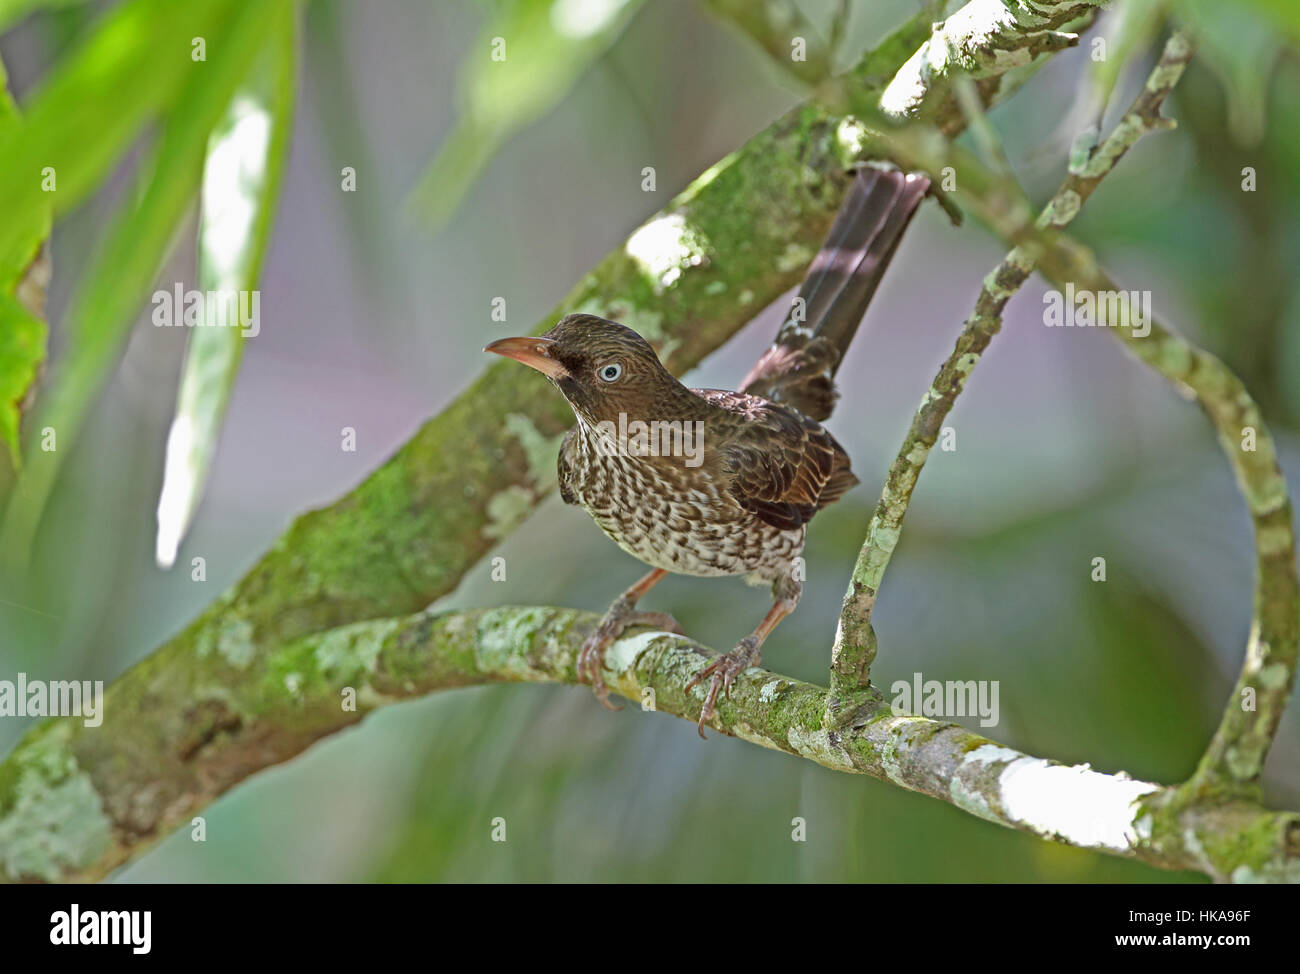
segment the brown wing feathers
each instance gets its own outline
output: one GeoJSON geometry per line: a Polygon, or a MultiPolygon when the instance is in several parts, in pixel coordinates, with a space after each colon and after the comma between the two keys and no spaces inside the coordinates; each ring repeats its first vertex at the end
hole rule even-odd
{"type": "Polygon", "coordinates": [[[816,511],[830,503],[858,481],[849,468],[849,456],[822,426],[786,408],[746,394],[719,390],[691,390],[698,395],[742,420],[729,430],[720,457],[726,472],[730,476],[729,491],[737,502],[767,523],[782,529],[795,529],[808,522],[816,511]]]}
{"type": "MultiPolygon", "coordinates": [[[[804,308],[802,319],[792,313],[767,351],[741,385],[742,390],[776,404],[747,410],[761,415],[731,453],[736,472],[732,488],[739,502],[769,524],[784,528],[797,528],[857,483],[844,449],[816,422],[830,417],[836,396],[834,376],[906,228],[930,186],[927,177],[890,168],[866,167],[858,171],[825,241],[809,270],[794,306],[804,308]]],[[[727,408],[737,408],[739,401],[717,402],[727,408]]]]}

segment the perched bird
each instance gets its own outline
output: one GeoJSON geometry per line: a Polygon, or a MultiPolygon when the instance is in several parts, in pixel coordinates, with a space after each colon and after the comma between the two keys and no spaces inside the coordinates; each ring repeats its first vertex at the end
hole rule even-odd
{"type": "Polygon", "coordinates": [[[591,314],[568,314],[543,336],[508,338],[491,343],[484,350],[512,358],[546,375],[571,405],[578,423],[564,438],[558,458],[559,490],[565,503],[580,504],[621,548],[654,568],[615,601],[579,653],[578,673],[610,707],[601,672],[606,649],[632,624],[681,631],[670,615],[636,611],[637,601],[669,572],[695,576],[746,575],[753,582],[771,585],[773,605],[756,629],[697,675],[687,688],[711,679],[700,713],[699,733],[713,716],[719,692],[728,692],[739,673],[759,662],[762,643],[779,621],[797,607],[802,587],[799,563],[809,519],[857,483],[846,452],[819,421],[828,417],[835,401],[834,374],[906,226],[930,186],[927,178],[886,167],[860,170],[776,340],[737,391],[687,388],[666,370],[650,344],[629,327],[591,314]]]}

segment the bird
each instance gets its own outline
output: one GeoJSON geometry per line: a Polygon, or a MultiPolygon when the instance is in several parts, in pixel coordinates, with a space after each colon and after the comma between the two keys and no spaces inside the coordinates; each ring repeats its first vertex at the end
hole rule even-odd
{"type": "Polygon", "coordinates": [[[858,168],[834,221],[775,340],[736,390],[688,388],[665,368],[650,342],[628,326],[590,313],[567,314],[543,335],[503,338],[483,350],[512,359],[544,374],[571,406],[577,423],[563,437],[557,460],[559,493],[566,504],[580,505],[619,547],[652,569],[615,600],[581,648],[577,662],[578,680],[591,684],[600,703],[612,709],[602,674],[606,649],[629,627],[640,624],[679,634],[683,631],[669,613],[637,611],[639,600],[669,573],[701,577],[740,576],[771,587],[772,605],[756,629],[692,677],[687,691],[709,679],[697,726],[700,737],[715,714],[719,694],[728,695],[738,675],[760,662],[763,642],[782,619],[795,610],[802,592],[802,554],[809,520],[858,483],[847,452],[823,425],[836,401],[835,373],[906,227],[931,185],[926,176],[883,165],[858,168]]]}

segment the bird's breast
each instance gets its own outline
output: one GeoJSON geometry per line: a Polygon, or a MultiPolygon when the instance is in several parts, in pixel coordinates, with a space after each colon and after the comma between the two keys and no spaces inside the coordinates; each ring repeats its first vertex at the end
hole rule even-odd
{"type": "Polygon", "coordinates": [[[676,573],[700,576],[754,575],[771,579],[788,571],[791,563],[802,551],[805,529],[782,530],[765,523],[740,506],[726,491],[726,485],[706,466],[688,466],[684,457],[632,457],[591,435],[579,435],[571,485],[578,500],[605,533],[623,549],[649,565],[676,573]]]}

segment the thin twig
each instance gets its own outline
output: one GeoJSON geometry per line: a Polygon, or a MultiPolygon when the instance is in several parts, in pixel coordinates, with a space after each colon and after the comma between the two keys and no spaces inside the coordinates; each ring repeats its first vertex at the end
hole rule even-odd
{"type": "MultiPolygon", "coordinates": [[[[846,706],[853,693],[867,686],[876,648],[871,619],[880,583],[896,545],[917,479],[951,409],[986,347],[1000,328],[1004,307],[1036,267],[1040,248],[1032,243],[1017,245],[985,280],[971,317],[967,319],[953,349],[915,413],[912,424],[891,467],[854,568],[837,629],[832,658],[832,693],[825,712],[828,725],[833,725],[852,710],[846,706]]],[[[1159,111],[1192,55],[1190,38],[1180,32],[1171,37],[1143,89],[1115,129],[1077,171],[1072,171],[1035,221],[1038,233],[1068,226],[1100,182],[1141,136],[1173,125],[1159,111]]],[[[1019,216],[1006,216],[1003,222],[1018,226],[1019,216]]]]}
{"type": "MultiPolygon", "coordinates": [[[[1218,358],[1194,346],[1155,320],[1143,337],[1122,322],[1108,322],[1106,330],[1123,342],[1131,353],[1198,401],[1214,426],[1222,448],[1233,469],[1254,527],[1255,571],[1252,618],[1242,669],[1219,725],[1187,789],[1193,798],[1221,786],[1255,795],[1262,769],[1295,682],[1300,645],[1300,579],[1297,575],[1296,544],[1292,506],[1274,442],[1258,406],[1238,377],[1218,358]]],[[[1076,245],[1059,247],[1043,263],[1044,271],[1059,288],[1071,283],[1094,292],[1123,292],[1098,266],[1094,255],[1076,245]]]]}
{"type": "MultiPolygon", "coordinates": [[[[1211,793],[1225,790],[1253,794],[1295,679],[1300,647],[1300,582],[1297,578],[1296,545],[1291,505],[1273,442],[1258,407],[1237,377],[1218,359],[1154,322],[1144,336],[1127,327],[1107,328],[1128,350],[1199,402],[1214,425],[1252,518],[1256,550],[1256,577],[1251,628],[1238,684],[1193,779],[1179,793],[1178,802],[1202,801],[1211,793]]],[[[913,165],[934,173],[951,164],[962,174],[956,195],[978,212],[1000,235],[1017,243],[1009,258],[1019,268],[1034,266],[1060,288],[1069,284],[1095,292],[1121,292],[1086,248],[1058,234],[1120,157],[1147,130],[1170,127],[1173,122],[1158,115],[1160,106],[1193,52],[1187,35],[1175,33],[1133,108],[1120,121],[1111,139],[1075,162],[1046,225],[1026,226],[1003,206],[1006,196],[996,177],[958,149],[911,130],[885,134],[895,153],[913,165]]]]}

